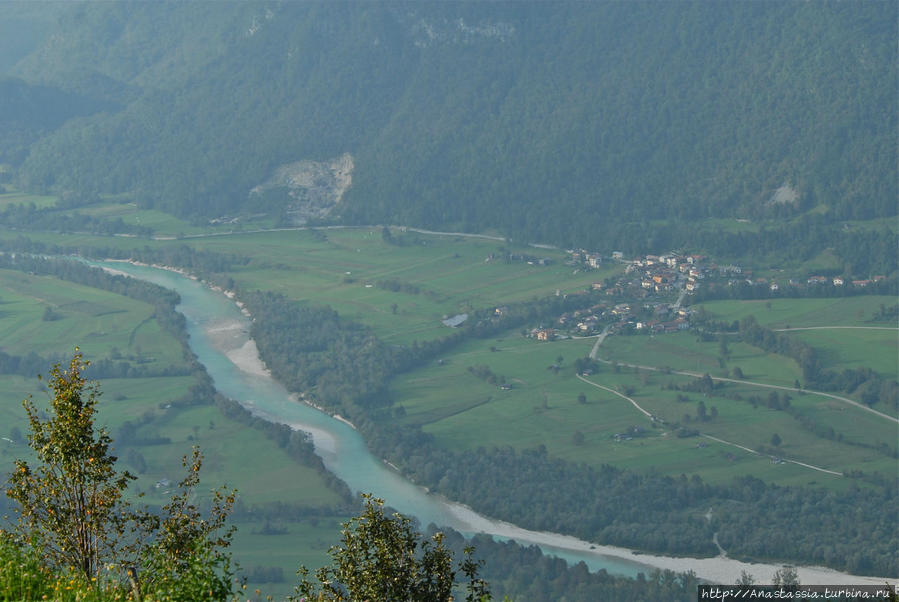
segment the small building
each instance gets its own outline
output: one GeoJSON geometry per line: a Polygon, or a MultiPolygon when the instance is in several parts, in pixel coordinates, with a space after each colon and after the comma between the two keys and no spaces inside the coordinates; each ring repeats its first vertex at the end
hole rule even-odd
{"type": "Polygon", "coordinates": [[[538,341],[549,341],[553,340],[554,336],[554,331],[551,329],[541,329],[537,331],[537,337],[538,341]]]}

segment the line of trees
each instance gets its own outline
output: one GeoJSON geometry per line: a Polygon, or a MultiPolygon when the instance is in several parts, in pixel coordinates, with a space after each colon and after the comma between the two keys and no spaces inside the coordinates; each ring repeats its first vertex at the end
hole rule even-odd
{"type": "Polygon", "coordinates": [[[831,391],[843,391],[847,393],[853,393],[861,389],[861,398],[868,405],[882,404],[892,410],[899,409],[899,383],[894,379],[883,378],[869,368],[859,367],[854,370],[848,368],[840,372],[824,369],[815,349],[800,339],[786,334],[775,332],[758,324],[754,316],[748,316],[740,321],[739,332],[743,340],[770,353],[775,353],[792,358],[799,364],[806,387],[831,391]]]}

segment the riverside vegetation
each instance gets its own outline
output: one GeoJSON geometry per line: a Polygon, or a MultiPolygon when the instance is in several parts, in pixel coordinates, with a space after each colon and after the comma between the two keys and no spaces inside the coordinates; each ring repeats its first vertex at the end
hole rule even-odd
{"type": "MultiPolygon", "coordinates": [[[[24,402],[31,429],[29,442],[38,459],[35,463],[17,459],[5,493],[17,503],[18,523],[13,532],[0,531],[0,595],[1,599],[210,601],[235,599],[240,591],[228,551],[234,528],[226,525],[238,492],[216,489],[205,513],[194,501],[203,459],[198,448],[182,461],[188,473],[160,514],[136,506],[126,495],[133,473],[116,470],[109,432],[95,425],[99,387],[85,380],[83,372],[89,364],[77,349],[66,371],[55,364],[49,375],[52,398],[46,419],[30,400],[24,402]]],[[[364,513],[344,525],[342,545],[332,548],[333,566],[320,569],[311,581],[304,566],[296,600],[358,600],[362,599],[440,601],[452,599],[456,584],[452,553],[444,544],[440,532],[422,543],[410,520],[400,515],[384,516],[383,501],[367,497],[364,513]]],[[[480,564],[471,558],[473,548],[468,547],[459,569],[466,577],[467,602],[484,602],[490,599],[488,584],[477,576],[480,564]]]]}

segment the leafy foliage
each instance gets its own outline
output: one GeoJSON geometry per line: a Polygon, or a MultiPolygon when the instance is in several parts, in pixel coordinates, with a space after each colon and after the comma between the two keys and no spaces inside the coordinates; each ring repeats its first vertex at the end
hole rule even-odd
{"type": "Polygon", "coordinates": [[[163,518],[153,515],[145,516],[143,521],[150,521],[150,531],[155,533],[154,544],[141,549],[140,564],[144,572],[141,586],[162,598],[177,600],[224,600],[232,593],[233,583],[230,554],[227,552],[235,527],[225,525],[235,502],[236,492],[220,489],[213,492],[213,499],[208,519],[203,517],[199,507],[193,502],[203,458],[196,446],[189,462],[186,456],[182,462],[188,473],[179,485],[179,491],[163,509],[163,518]]]}
{"type": "Polygon", "coordinates": [[[77,350],[67,370],[63,372],[58,365],[51,369],[49,383],[54,393],[48,421],[43,421],[35,405],[26,399],[24,403],[32,431],[29,441],[40,463],[33,468],[25,460],[17,460],[6,494],[19,503],[19,530],[43,548],[50,563],[59,566],[73,566],[86,579],[96,578],[105,560],[133,552],[123,541],[128,524],[128,505],[122,497],[129,481],[136,477],[127,472],[118,473],[115,468],[116,457],[110,454],[111,439],[105,428],[96,429],[94,424],[99,391],[95,386],[87,384],[81,373],[87,364],[77,350]]]}
{"type": "MultiPolygon", "coordinates": [[[[303,577],[293,600],[343,601],[348,600],[377,600],[385,602],[440,602],[452,599],[456,573],[453,569],[453,554],[445,547],[443,534],[438,532],[428,541],[420,541],[420,536],[413,527],[411,519],[397,513],[390,517],[384,515],[383,500],[375,498],[364,494],[365,508],[363,513],[344,524],[341,544],[330,549],[333,564],[317,570],[314,580],[308,580],[308,570],[303,566],[298,573],[303,577]]],[[[470,602],[490,599],[486,583],[477,577],[479,564],[471,559],[471,549],[467,547],[461,569],[469,580],[466,600],[470,602]]]]}
{"type": "Polygon", "coordinates": [[[32,433],[28,440],[38,459],[35,466],[18,459],[8,480],[7,495],[18,503],[19,521],[14,535],[0,532],[0,573],[9,571],[19,596],[63,590],[89,593],[88,599],[120,599],[132,595],[140,597],[142,592],[157,600],[223,600],[230,596],[234,586],[228,549],[232,532],[225,523],[235,501],[235,491],[215,490],[208,519],[194,501],[203,457],[195,447],[191,460],[183,459],[188,474],[160,516],[145,510],[135,510],[124,497],[133,474],[117,471],[111,449],[112,440],[107,431],[95,425],[99,387],[82,376],[88,363],[77,349],[66,371],[55,365],[49,375],[53,395],[47,419],[29,399],[24,402],[32,433]],[[33,572],[20,570],[24,566],[33,567],[33,572]]]}

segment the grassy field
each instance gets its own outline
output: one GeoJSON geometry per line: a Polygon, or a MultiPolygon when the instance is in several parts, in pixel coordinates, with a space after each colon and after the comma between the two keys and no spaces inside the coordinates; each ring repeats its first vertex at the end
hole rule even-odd
{"type": "Polygon", "coordinates": [[[861,367],[868,367],[886,378],[896,378],[899,367],[899,330],[862,330],[834,329],[823,330],[791,331],[790,336],[799,338],[818,350],[823,364],[826,368],[839,371],[861,367]]]}
{"type": "Polygon", "coordinates": [[[506,263],[500,259],[487,260],[491,254],[500,255],[503,244],[497,241],[408,234],[410,241],[404,246],[386,244],[377,229],[347,229],[311,232],[295,231],[195,239],[190,244],[211,251],[234,253],[251,258],[249,264],[236,270],[232,275],[241,288],[278,291],[291,298],[330,305],[342,315],[369,325],[386,342],[402,344],[444,336],[449,331],[440,322],[446,316],[552,294],[580,291],[621,269],[617,266],[597,271],[578,271],[562,263],[564,256],[560,251],[524,248],[515,252],[554,259],[549,266],[530,265],[523,261],[506,263]],[[378,286],[389,279],[395,281],[403,287],[396,292],[378,286]]]}
{"type": "MultiPolygon", "coordinates": [[[[239,234],[162,241],[81,235],[29,235],[34,239],[47,243],[77,246],[110,246],[121,249],[189,244],[198,249],[247,257],[250,261],[229,274],[244,290],[266,290],[280,292],[293,299],[329,305],[343,316],[371,326],[378,336],[389,343],[404,344],[445,336],[449,331],[440,321],[446,316],[547,295],[580,291],[621,270],[622,266],[614,263],[601,270],[579,270],[563,264],[564,252],[526,247],[506,250],[553,259],[548,266],[531,265],[523,261],[507,263],[501,259],[503,242],[450,236],[408,234],[404,246],[387,244],[378,229],[359,228],[310,231],[302,230],[239,234]],[[395,292],[377,285],[391,279],[403,287],[395,292]],[[500,256],[488,261],[491,254],[500,256]]],[[[0,238],[15,238],[16,233],[0,231],[0,238]]],[[[393,236],[400,240],[404,235],[396,229],[393,236]]]]}
{"type": "Polygon", "coordinates": [[[338,497],[326,487],[316,472],[292,460],[277,446],[258,431],[226,418],[215,407],[203,406],[176,411],[156,409],[157,419],[138,430],[139,436],[148,438],[163,436],[172,440],[170,444],[133,446],[145,455],[148,467],[136,484],[147,492],[149,502],[166,500],[165,488],[156,489],[154,484],[165,478],[176,483],[180,474],[180,458],[198,444],[205,455],[203,478],[206,485],[223,484],[240,490],[242,501],[247,504],[260,504],[277,501],[290,501],[309,506],[329,505],[339,502],[338,497]]]}
{"type": "MultiPolygon", "coordinates": [[[[791,464],[773,464],[767,456],[754,455],[733,446],[695,437],[679,438],[670,430],[656,427],[627,400],[576,378],[573,361],[589,353],[593,340],[568,340],[542,344],[511,332],[502,338],[467,343],[444,359],[396,379],[393,392],[405,410],[404,422],[419,425],[445,447],[474,449],[482,445],[511,446],[520,449],[544,445],[552,455],[594,466],[608,464],[672,475],[697,473],[712,482],[728,481],[735,474],[750,474],[776,483],[821,483],[842,489],[849,481],[791,464]],[[469,370],[473,366],[486,366],[499,380],[494,385],[469,370]],[[640,436],[616,441],[614,436],[636,426],[644,429],[640,436]],[[579,393],[586,393],[586,404],[578,401],[579,393]],[[511,390],[502,390],[499,381],[511,385],[511,390]],[[559,364],[558,372],[546,368],[559,364]]],[[[767,408],[764,403],[771,390],[730,383],[711,397],[671,389],[689,383],[692,378],[606,365],[590,381],[627,394],[643,408],[669,423],[678,422],[712,436],[753,449],[771,446],[771,436],[777,432],[783,440],[778,452],[789,458],[839,472],[859,470],[889,474],[896,460],[863,444],[895,446],[896,426],[848,405],[812,395],[793,394],[792,405],[824,428],[832,426],[843,442],[827,440],[806,429],[788,413],[767,408]],[[710,412],[713,406],[718,417],[703,423],[697,419],[697,409],[700,399],[710,412]],[[754,407],[750,402],[724,398],[728,394],[759,397],[764,402],[754,407]],[[678,395],[686,395],[690,401],[677,401],[678,395]]],[[[717,361],[718,343],[697,343],[694,335],[686,333],[654,337],[609,337],[601,352],[620,361],[663,366],[716,374],[724,373],[717,361]]],[[[791,386],[799,371],[793,363],[735,342],[727,366],[741,365],[746,377],[791,386]]]]}
{"type": "Polygon", "coordinates": [[[116,356],[144,366],[163,367],[180,363],[183,357],[180,346],[170,335],[161,331],[157,323],[152,319],[153,309],[151,305],[105,291],[60,280],[50,276],[34,276],[11,270],[0,270],[0,349],[10,354],[23,355],[32,351],[41,355],[67,356],[78,345],[86,355],[94,360],[116,356]]]}
{"type": "Polygon", "coordinates": [[[618,362],[710,374],[714,376],[727,376],[729,370],[739,367],[747,380],[757,379],[772,384],[791,386],[801,375],[798,365],[790,359],[767,353],[750,345],[734,341],[727,344],[729,354],[721,368],[720,342],[699,342],[695,333],[681,332],[655,336],[617,336],[608,338],[600,349],[600,357],[618,362]]]}
{"type": "Polygon", "coordinates": [[[889,307],[895,305],[897,299],[887,296],[858,296],[853,297],[822,299],[778,299],[769,301],[715,301],[701,304],[715,319],[726,321],[740,320],[752,314],[761,325],[774,329],[813,328],[840,326],[861,327],[806,330],[788,330],[790,335],[802,339],[818,351],[826,368],[840,371],[847,368],[869,367],[885,377],[896,378],[899,373],[899,330],[895,322],[877,322],[872,321],[881,306],[889,307]]]}
{"type": "Polygon", "coordinates": [[[285,523],[274,523],[276,527],[286,532],[275,535],[265,535],[261,533],[264,522],[243,522],[239,531],[235,534],[234,547],[243,551],[239,559],[243,574],[251,574],[254,568],[259,566],[281,568],[284,581],[279,583],[249,583],[246,593],[251,594],[258,588],[262,596],[271,595],[276,600],[282,600],[294,592],[294,587],[299,581],[296,571],[302,564],[312,573],[318,568],[330,563],[330,558],[327,553],[330,546],[338,544],[340,537],[341,523],[346,522],[351,517],[323,517],[285,523]]]}
{"type": "Polygon", "coordinates": [[[26,205],[32,203],[38,208],[53,207],[56,203],[58,197],[47,195],[38,195],[15,191],[0,194],[0,211],[11,205],[26,205]]]}
{"type": "Polygon", "coordinates": [[[896,304],[896,299],[889,296],[866,295],[851,297],[831,298],[713,301],[701,304],[714,319],[725,321],[738,321],[749,315],[754,315],[759,324],[771,328],[809,327],[818,326],[889,326],[896,327],[896,323],[875,323],[870,321],[881,305],[888,307],[896,304]]]}
{"type": "Polygon", "coordinates": [[[120,219],[127,224],[151,228],[154,235],[160,238],[190,236],[213,233],[226,233],[235,230],[267,228],[273,226],[273,219],[246,221],[233,224],[224,224],[216,225],[205,223],[198,225],[192,224],[173,215],[157,210],[140,208],[136,203],[123,201],[125,199],[109,199],[103,202],[76,209],[78,213],[91,216],[100,219],[120,219]]]}

